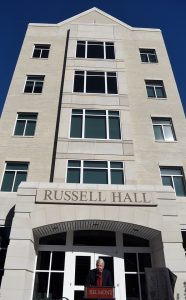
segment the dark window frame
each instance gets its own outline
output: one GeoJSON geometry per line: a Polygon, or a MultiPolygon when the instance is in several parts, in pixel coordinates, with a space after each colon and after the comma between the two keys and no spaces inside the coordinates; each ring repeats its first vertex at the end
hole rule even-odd
{"type": "Polygon", "coordinates": [[[76,50],[76,58],[94,59],[102,59],[111,60],[115,60],[115,47],[114,42],[102,41],[91,41],[79,40],[77,41],[76,50]],[[89,53],[90,49],[91,46],[96,47],[96,44],[98,47],[102,47],[102,53],[103,53],[102,57],[93,56],[89,56],[88,51],[89,53]],[[84,49],[81,49],[84,54],[79,56],[78,55],[78,51],[79,51],[78,47],[82,47],[84,49]],[[112,48],[112,58],[108,58],[109,54],[109,48],[112,48]]]}
{"type": "Polygon", "coordinates": [[[158,63],[158,61],[157,54],[155,49],[140,48],[139,50],[141,59],[142,64],[143,63],[158,63]]]}
{"type": "Polygon", "coordinates": [[[14,127],[13,136],[26,137],[34,136],[35,134],[36,127],[37,121],[38,113],[18,112],[16,118],[15,126],[14,127]],[[34,123],[34,130],[33,134],[29,134],[27,133],[28,129],[29,128],[31,123],[34,123]],[[22,126],[23,130],[22,134],[15,133],[19,125],[17,124],[21,123],[22,122],[21,128],[22,126]],[[30,119],[29,117],[30,115],[30,119]],[[24,125],[23,123],[24,121],[24,125]]]}
{"type": "Polygon", "coordinates": [[[45,75],[27,75],[25,83],[24,90],[23,92],[27,94],[27,93],[30,94],[41,94],[43,90],[44,81],[45,79],[45,75]]]}
{"type": "Polygon", "coordinates": [[[114,95],[118,95],[118,87],[117,72],[99,71],[75,70],[74,72],[73,93],[77,93],[96,94],[103,94],[114,95]],[[96,87],[94,86],[90,92],[91,87],[88,86],[96,80],[98,80],[100,85],[99,86],[96,92],[96,87]],[[111,92],[113,85],[114,87],[114,92],[111,92]],[[114,77],[114,81],[112,84],[111,81],[114,77]]]}
{"type": "Polygon", "coordinates": [[[111,110],[107,110],[77,109],[72,109],[71,115],[70,134],[70,138],[75,139],[91,139],[112,140],[121,140],[121,131],[120,112],[118,111],[111,110]],[[96,118],[97,120],[100,118],[104,121],[104,125],[102,121],[102,123],[103,131],[105,130],[105,137],[96,136],[92,137],[88,136],[86,136],[90,134],[86,133],[87,127],[87,120],[91,118],[93,120],[92,121],[96,123],[96,118]],[[78,128],[75,122],[73,126],[74,119],[78,119],[81,124],[79,124],[80,129],[78,130],[82,132],[78,136],[73,133],[74,129],[78,128]],[[119,125],[117,131],[117,133],[115,129],[114,131],[116,134],[115,133],[115,137],[111,137],[112,133],[112,125],[113,118],[119,125]]]}
{"type": "Polygon", "coordinates": [[[147,96],[150,100],[150,98],[159,99],[166,99],[167,97],[164,85],[163,80],[157,80],[145,79],[145,84],[146,88],[147,96]],[[161,96],[158,95],[159,91],[161,94],[161,96]],[[153,96],[152,94],[153,92],[153,96]]]}
{"type": "Polygon", "coordinates": [[[50,46],[52,45],[48,44],[34,44],[34,50],[33,48],[32,58],[41,59],[48,59],[50,50],[50,46]]]}

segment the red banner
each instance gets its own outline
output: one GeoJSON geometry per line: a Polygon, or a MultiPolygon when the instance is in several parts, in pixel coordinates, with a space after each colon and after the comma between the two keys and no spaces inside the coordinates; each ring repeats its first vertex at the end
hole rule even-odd
{"type": "Polygon", "coordinates": [[[114,292],[114,288],[112,287],[85,287],[85,298],[90,299],[114,299],[115,297],[114,292]]]}

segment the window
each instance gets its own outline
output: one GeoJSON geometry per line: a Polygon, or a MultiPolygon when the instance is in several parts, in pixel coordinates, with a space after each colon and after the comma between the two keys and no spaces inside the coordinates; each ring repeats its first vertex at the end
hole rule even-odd
{"type": "Polygon", "coordinates": [[[116,72],[106,72],[86,71],[75,71],[74,86],[74,92],[93,93],[100,93],[117,94],[117,81],[116,72]]]}
{"type": "Polygon", "coordinates": [[[183,246],[185,253],[185,257],[186,255],[186,230],[181,230],[182,238],[183,242],[183,246]]]}
{"type": "Polygon", "coordinates": [[[175,141],[176,139],[172,122],[173,121],[169,118],[152,118],[153,130],[154,130],[155,140],[162,141],[175,141]]]}
{"type": "Polygon", "coordinates": [[[23,181],[26,181],[28,168],[28,163],[20,162],[7,162],[2,183],[1,190],[1,191],[8,192],[16,192],[20,183],[23,181]]]}
{"type": "Polygon", "coordinates": [[[155,49],[138,49],[140,50],[141,62],[152,63],[157,63],[158,61],[155,49]]]}
{"type": "Polygon", "coordinates": [[[168,186],[172,186],[175,191],[177,196],[186,196],[186,186],[185,179],[183,171],[184,170],[180,167],[160,167],[160,169],[162,180],[163,185],[168,186]]]}
{"type": "Polygon", "coordinates": [[[4,266],[6,257],[7,249],[9,243],[10,227],[8,226],[0,226],[0,285],[1,287],[1,283],[4,272],[4,266]]]}
{"type": "Polygon", "coordinates": [[[121,138],[120,129],[120,122],[119,111],[103,110],[94,110],[76,109],[72,109],[71,128],[70,137],[75,138],[85,138],[108,139],[119,139],[121,138]]]}
{"type": "Polygon", "coordinates": [[[36,58],[48,58],[49,55],[50,45],[40,44],[35,44],[34,47],[33,56],[31,57],[36,58]]]}
{"type": "Polygon", "coordinates": [[[34,136],[35,132],[37,117],[37,113],[18,113],[17,115],[16,126],[15,124],[14,135],[17,136],[34,136]]]}
{"type": "Polygon", "coordinates": [[[67,179],[67,183],[81,183],[102,184],[124,184],[124,171],[123,162],[107,161],[91,161],[69,160],[68,162],[67,179]]]}
{"type": "Polygon", "coordinates": [[[114,43],[112,42],[107,42],[89,41],[77,41],[76,57],[81,58],[91,58],[110,59],[115,59],[114,47],[114,43]]]}
{"type": "Polygon", "coordinates": [[[38,299],[62,299],[63,289],[64,268],[65,262],[65,252],[53,251],[39,251],[38,253],[37,260],[37,264],[35,274],[35,282],[34,287],[33,300],[38,299]]]}
{"type": "Polygon", "coordinates": [[[166,98],[165,87],[164,89],[163,81],[161,80],[145,80],[146,88],[148,97],[151,98],[166,98]]]}
{"type": "Polygon", "coordinates": [[[24,93],[42,93],[43,85],[44,81],[44,77],[46,76],[42,75],[27,75],[27,78],[24,90],[24,93]]]}

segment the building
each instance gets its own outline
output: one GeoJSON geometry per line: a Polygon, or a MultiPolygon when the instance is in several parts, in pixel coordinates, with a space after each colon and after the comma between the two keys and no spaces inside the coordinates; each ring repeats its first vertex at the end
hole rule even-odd
{"type": "Polygon", "coordinates": [[[93,8],[58,24],[29,24],[1,118],[0,172],[1,184],[0,200],[1,260],[1,279],[0,299],[5,300],[59,299],[63,296],[73,300],[82,300],[85,277],[89,269],[94,267],[97,257],[104,257],[107,267],[112,271],[117,300],[146,300],[145,268],[149,270],[171,270],[177,277],[174,295],[177,300],[185,300],[186,278],[186,183],[185,179],[186,165],[186,141],[185,118],[171,67],[160,29],[133,28],[96,8],[93,8]]]}

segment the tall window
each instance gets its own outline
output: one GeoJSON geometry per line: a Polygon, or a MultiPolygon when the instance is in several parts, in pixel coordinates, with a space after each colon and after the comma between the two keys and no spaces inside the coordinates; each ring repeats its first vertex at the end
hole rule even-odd
{"type": "Polygon", "coordinates": [[[181,230],[182,238],[183,242],[183,246],[185,253],[185,257],[186,255],[186,230],[181,230]]]}
{"type": "Polygon", "coordinates": [[[117,94],[117,81],[116,72],[107,72],[87,71],[75,71],[74,84],[74,92],[91,93],[100,93],[113,94],[117,94]]]}
{"type": "Polygon", "coordinates": [[[67,177],[67,182],[70,183],[81,183],[102,184],[124,184],[124,169],[123,162],[109,161],[91,161],[69,160],[68,162],[67,177]]]}
{"type": "Polygon", "coordinates": [[[34,136],[35,132],[36,125],[37,119],[37,113],[18,113],[17,116],[16,123],[14,131],[14,135],[19,136],[34,136]]]}
{"type": "Polygon", "coordinates": [[[186,184],[184,175],[183,170],[181,167],[160,167],[160,169],[162,180],[163,185],[168,186],[172,186],[175,191],[177,196],[186,196],[186,184]]]}
{"type": "Polygon", "coordinates": [[[157,63],[158,61],[155,49],[138,49],[140,50],[140,54],[141,60],[142,62],[151,63],[157,63]]]}
{"type": "Polygon", "coordinates": [[[35,58],[48,58],[50,49],[50,45],[46,44],[35,44],[34,47],[33,53],[32,57],[35,58]]]}
{"type": "Polygon", "coordinates": [[[106,139],[119,139],[121,138],[120,129],[120,122],[119,111],[103,110],[94,110],[76,109],[72,109],[71,126],[71,128],[70,137],[75,138],[83,138],[106,139]]]}
{"type": "Polygon", "coordinates": [[[174,130],[172,122],[173,121],[169,118],[152,118],[153,130],[154,130],[155,140],[166,141],[175,141],[176,139],[174,130]]]}
{"type": "Polygon", "coordinates": [[[112,42],[107,42],[89,41],[77,41],[76,56],[76,57],[81,58],[91,58],[110,59],[115,59],[114,47],[114,43],[112,42]]]}
{"type": "Polygon", "coordinates": [[[1,283],[4,272],[4,266],[6,257],[7,249],[9,243],[10,227],[6,226],[0,226],[0,285],[1,287],[1,283]]]}
{"type": "Polygon", "coordinates": [[[147,92],[147,96],[150,98],[166,98],[166,94],[163,82],[162,80],[145,80],[146,88],[147,92]]]}
{"type": "Polygon", "coordinates": [[[22,162],[7,162],[6,165],[2,183],[1,187],[1,191],[8,192],[16,192],[20,183],[23,181],[26,181],[28,169],[28,163],[22,162]]]}
{"type": "Polygon", "coordinates": [[[65,261],[65,252],[49,251],[39,251],[38,253],[36,270],[35,275],[35,283],[34,287],[33,300],[40,299],[61,299],[63,292],[64,267],[65,261]]]}
{"type": "Polygon", "coordinates": [[[42,92],[44,81],[45,76],[43,75],[27,75],[27,77],[24,89],[24,93],[42,93],[42,92]]]}

